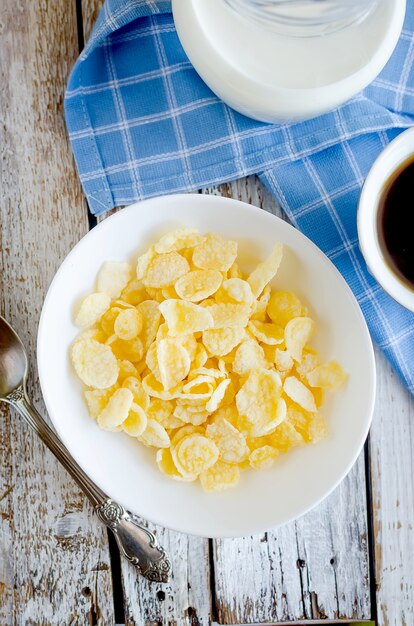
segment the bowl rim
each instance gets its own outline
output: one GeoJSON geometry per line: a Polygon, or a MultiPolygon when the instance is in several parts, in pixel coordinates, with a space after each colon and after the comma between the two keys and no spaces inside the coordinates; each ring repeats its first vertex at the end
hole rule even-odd
{"type": "MultiPolygon", "coordinates": [[[[376,394],[376,369],[374,351],[370,334],[365,319],[354,295],[341,273],[324,253],[305,235],[295,227],[276,215],[269,213],[272,217],[281,222],[289,229],[295,231],[295,235],[304,240],[323,261],[328,264],[350,299],[362,325],[365,342],[366,353],[369,364],[369,386],[366,391],[367,397],[367,406],[365,427],[353,447],[353,452],[341,473],[328,489],[310,504],[302,507],[297,513],[286,517],[274,525],[265,524],[251,525],[249,531],[231,533],[221,532],[197,532],[188,527],[185,523],[179,524],[166,525],[165,520],[155,515],[148,517],[136,511],[131,512],[141,515],[151,523],[178,532],[195,536],[217,539],[222,538],[233,538],[259,534],[271,529],[277,528],[298,519],[317,506],[331,494],[347,475],[355,463],[363,447],[371,425],[374,410],[376,394]]],[[[155,201],[186,198],[194,194],[185,194],[181,193],[149,198],[132,204],[105,219],[83,236],[75,245],[62,262],[51,282],[43,304],[39,323],[37,339],[37,360],[40,385],[46,407],[54,428],[65,447],[65,438],[60,427],[60,423],[49,409],[51,405],[48,386],[45,382],[46,361],[42,346],[44,334],[45,321],[48,304],[56,282],[63,268],[68,265],[80,246],[86,246],[90,237],[95,236],[100,229],[108,228],[115,220],[124,219],[125,213],[131,213],[138,210],[144,203],[149,204],[155,201]]],[[[205,202],[236,203],[240,208],[253,215],[263,210],[256,206],[237,199],[205,194],[196,194],[197,201],[205,202]]],[[[99,477],[86,471],[82,465],[76,458],[75,454],[69,451],[78,464],[106,495],[129,510],[129,506],[114,494],[110,493],[99,477]]]]}

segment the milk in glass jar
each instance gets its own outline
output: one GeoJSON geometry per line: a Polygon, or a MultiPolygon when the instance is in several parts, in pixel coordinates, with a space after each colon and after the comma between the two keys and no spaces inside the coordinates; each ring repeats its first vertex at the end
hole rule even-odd
{"type": "Polygon", "coordinates": [[[397,43],[404,21],[406,0],[172,0],[173,12],[177,32],[188,57],[199,74],[216,95],[238,112],[264,122],[295,122],[312,118],[334,109],[366,87],[381,71],[389,59],[397,43]]]}

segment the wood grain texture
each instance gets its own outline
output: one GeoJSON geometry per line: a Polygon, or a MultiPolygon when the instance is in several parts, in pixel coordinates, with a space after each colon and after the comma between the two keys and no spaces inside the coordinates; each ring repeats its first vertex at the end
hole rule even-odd
{"type": "MultiPolygon", "coordinates": [[[[57,267],[69,250],[88,229],[85,205],[72,161],[63,120],[63,93],[68,72],[76,57],[78,48],[74,2],[65,0],[21,2],[16,0],[3,0],[1,7],[0,68],[0,150],[0,310],[16,327],[29,351],[31,368],[30,391],[39,410],[45,414],[37,381],[35,344],[39,314],[46,290],[57,267]]],[[[93,516],[90,508],[68,475],[17,415],[2,407],[0,418],[0,619],[1,625],[113,624],[112,587],[106,532],[93,516]]]]}
{"type": "Polygon", "coordinates": [[[377,353],[378,390],[376,408],[370,437],[374,527],[378,626],[411,626],[414,622],[414,423],[414,402],[382,354],[377,353]]]}
{"type": "Polygon", "coordinates": [[[126,561],[121,562],[123,586],[125,598],[125,626],[204,626],[211,624],[210,574],[208,541],[201,538],[173,532],[159,527],[155,527],[157,537],[168,553],[172,562],[173,573],[172,580],[167,584],[154,585],[139,577],[126,561]]]}
{"type": "Polygon", "coordinates": [[[100,10],[105,0],[81,0],[82,15],[83,33],[85,42],[88,40],[94,24],[98,16],[100,10]]]}
{"type": "MultiPolygon", "coordinates": [[[[230,624],[307,619],[331,619],[344,618],[369,619],[371,615],[368,560],[365,471],[362,454],[351,473],[329,498],[313,511],[296,522],[260,536],[214,542],[215,591],[217,618],[220,623],[230,624]]],[[[271,194],[253,176],[249,178],[206,191],[246,201],[279,215],[280,210],[271,194]]]]}

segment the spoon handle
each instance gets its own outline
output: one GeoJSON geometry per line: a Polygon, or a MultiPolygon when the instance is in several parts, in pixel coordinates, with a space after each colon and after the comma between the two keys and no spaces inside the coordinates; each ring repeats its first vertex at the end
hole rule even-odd
{"type": "Polygon", "coordinates": [[[91,502],[99,519],[112,530],[121,553],[126,558],[134,565],[142,575],[151,581],[160,582],[167,582],[171,571],[171,564],[165,551],[159,544],[154,534],[140,524],[137,517],[109,498],[84,472],[76,462],[54,432],[40,415],[27,396],[24,387],[20,386],[4,399],[13,406],[35,431],[46,445],[71,475],[91,502]]]}

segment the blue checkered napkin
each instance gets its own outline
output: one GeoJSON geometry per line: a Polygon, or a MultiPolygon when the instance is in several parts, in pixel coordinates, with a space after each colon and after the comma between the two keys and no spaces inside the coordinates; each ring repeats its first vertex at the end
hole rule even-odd
{"type": "Polygon", "coordinates": [[[79,173],[92,213],[100,214],[115,206],[124,205],[143,198],[194,189],[257,173],[275,195],[293,222],[329,256],[350,284],[363,310],[374,339],[391,360],[410,390],[414,394],[414,316],[389,298],[367,272],[357,244],[355,212],[361,185],[374,159],[391,138],[414,123],[414,4],[410,2],[403,32],[393,56],[379,77],[363,92],[339,109],[310,121],[291,125],[267,125],[247,118],[226,107],[206,86],[192,67],[179,42],[172,19],[170,2],[157,0],[106,0],[90,38],[70,77],[65,102],[66,120],[79,173]]]}

